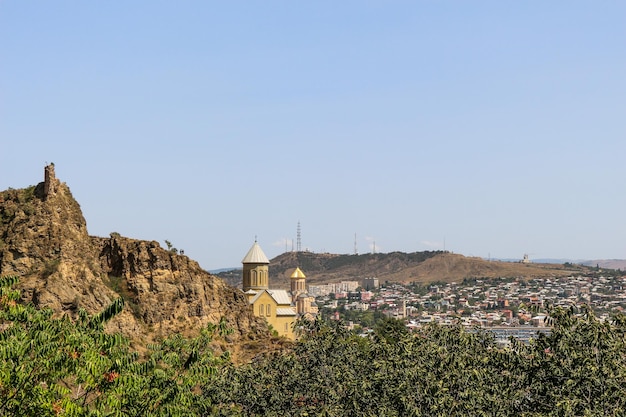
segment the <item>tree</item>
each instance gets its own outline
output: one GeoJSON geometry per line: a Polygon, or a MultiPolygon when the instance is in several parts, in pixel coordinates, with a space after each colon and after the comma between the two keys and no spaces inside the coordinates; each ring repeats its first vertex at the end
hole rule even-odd
{"type": "Polygon", "coordinates": [[[556,308],[548,310],[553,329],[550,335],[539,335],[530,345],[513,340],[510,348],[498,346],[491,332],[476,329],[468,331],[459,325],[448,326],[428,325],[414,334],[405,331],[398,321],[388,320],[379,322],[374,338],[360,337],[346,331],[342,323],[317,321],[300,324],[302,335],[293,352],[268,357],[246,366],[229,368],[222,378],[204,392],[210,400],[222,395],[217,407],[219,415],[297,416],[312,415],[339,416],[526,416],[619,416],[625,414],[626,358],[626,316],[618,315],[612,323],[600,322],[588,311],[578,312],[556,308]]]}
{"type": "Polygon", "coordinates": [[[100,313],[92,316],[81,310],[75,322],[66,316],[54,318],[50,309],[39,310],[30,305],[19,304],[19,292],[12,288],[18,277],[0,278],[0,383],[0,415],[39,416],[65,415],[78,416],[130,415],[135,416],[190,416],[201,415],[210,411],[211,402],[199,395],[200,384],[212,379],[220,365],[228,360],[228,354],[215,358],[209,346],[215,333],[226,334],[228,330],[223,319],[220,324],[207,326],[197,338],[189,339],[175,336],[149,348],[149,352],[143,358],[129,349],[128,340],[119,334],[109,334],[103,331],[103,324],[122,311],[124,304],[121,298],[114,301],[100,313]]]}
{"type": "Polygon", "coordinates": [[[548,308],[546,312],[552,329],[549,334],[540,334],[527,345],[512,338],[510,347],[497,346],[493,333],[479,329],[466,329],[458,324],[447,326],[430,324],[413,333],[408,332],[401,321],[390,319],[379,320],[372,337],[364,337],[348,331],[342,322],[318,319],[296,323],[300,338],[291,350],[257,358],[253,363],[237,366],[229,362],[228,355],[216,357],[209,346],[214,335],[227,333],[225,322],[205,328],[198,337],[190,339],[174,336],[154,345],[141,357],[129,349],[127,340],[120,335],[104,333],[103,324],[122,310],[124,301],[117,299],[101,312],[92,316],[81,311],[75,321],[65,317],[55,318],[50,310],[19,304],[19,293],[12,288],[18,278],[8,277],[0,280],[0,415],[41,416],[124,416],[197,416],[208,415],[231,416],[468,416],[624,416],[626,412],[626,317],[619,313],[610,321],[599,321],[589,308],[548,308]]]}
{"type": "Polygon", "coordinates": [[[397,343],[406,338],[409,333],[404,321],[392,318],[384,318],[377,322],[374,329],[374,333],[377,340],[381,342],[393,344],[397,343]]]}
{"type": "Polygon", "coordinates": [[[174,247],[173,247],[172,243],[168,240],[165,240],[165,242],[167,246],[167,250],[171,253],[176,254],[178,253],[178,249],[174,247]]]}

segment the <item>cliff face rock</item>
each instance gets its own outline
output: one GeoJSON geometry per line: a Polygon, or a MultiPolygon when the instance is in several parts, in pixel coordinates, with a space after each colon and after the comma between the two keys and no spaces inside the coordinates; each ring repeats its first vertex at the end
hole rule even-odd
{"type": "Polygon", "coordinates": [[[210,322],[217,323],[224,316],[237,336],[259,333],[263,326],[261,322],[254,316],[242,292],[229,286],[225,282],[203,270],[198,263],[183,255],[179,255],[161,248],[158,243],[129,239],[113,234],[112,238],[92,238],[99,255],[100,266],[107,276],[107,285],[123,296],[135,317],[159,336],[175,333],[191,336],[196,329],[210,322]]]}
{"type": "Polygon", "coordinates": [[[23,300],[62,313],[73,315],[81,307],[91,313],[98,312],[120,295],[127,302],[124,311],[109,324],[110,330],[120,330],[139,346],[175,333],[191,336],[208,323],[217,323],[223,316],[234,331],[224,347],[245,357],[246,343],[261,345],[270,338],[266,323],[255,317],[241,291],[228,285],[200,268],[199,264],[185,256],[161,248],[158,243],[124,238],[114,232],[109,238],[88,236],[86,223],[79,206],[66,184],[57,180],[52,165],[45,168],[45,182],[25,189],[9,190],[0,193],[0,275],[19,275],[23,300]]]}
{"type": "Polygon", "coordinates": [[[48,166],[45,173],[46,181],[38,185],[18,190],[8,190],[0,193],[0,275],[19,275],[24,298],[39,306],[51,308],[56,311],[72,312],[80,306],[90,311],[98,311],[109,303],[115,298],[115,294],[102,285],[101,272],[97,260],[97,254],[88,235],[86,223],[79,206],[72,196],[69,188],[55,179],[53,166],[48,166]]]}

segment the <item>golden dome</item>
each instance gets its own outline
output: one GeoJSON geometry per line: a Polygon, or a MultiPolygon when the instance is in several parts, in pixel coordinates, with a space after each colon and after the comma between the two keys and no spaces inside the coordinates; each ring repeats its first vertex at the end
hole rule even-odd
{"type": "Polygon", "coordinates": [[[297,267],[295,271],[291,274],[290,278],[293,279],[297,279],[306,278],[305,274],[301,271],[299,267],[297,267]]]}

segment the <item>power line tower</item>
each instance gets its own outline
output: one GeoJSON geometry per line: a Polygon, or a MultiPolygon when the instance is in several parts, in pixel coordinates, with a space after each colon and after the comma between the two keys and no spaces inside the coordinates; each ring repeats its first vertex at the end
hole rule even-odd
{"type": "Polygon", "coordinates": [[[301,230],[300,223],[298,220],[297,229],[297,252],[301,252],[301,230]]]}

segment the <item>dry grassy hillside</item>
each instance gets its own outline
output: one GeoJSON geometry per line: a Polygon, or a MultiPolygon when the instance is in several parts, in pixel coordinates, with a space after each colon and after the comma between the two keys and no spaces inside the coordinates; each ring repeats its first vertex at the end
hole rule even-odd
{"type": "Polygon", "coordinates": [[[547,277],[558,277],[567,276],[579,273],[587,268],[578,266],[568,267],[558,264],[529,264],[495,261],[487,261],[481,258],[471,257],[456,254],[446,253],[433,257],[418,265],[392,273],[384,277],[385,280],[394,281],[411,281],[424,282],[443,281],[448,282],[461,281],[465,278],[480,277],[488,278],[507,277],[522,277],[526,278],[547,277]]]}
{"type": "MultiPolygon", "coordinates": [[[[404,253],[399,252],[357,255],[319,254],[307,252],[289,252],[272,259],[270,265],[270,286],[276,288],[289,288],[289,275],[298,266],[305,272],[309,284],[317,284],[347,280],[359,280],[366,277],[376,277],[382,281],[403,282],[432,282],[436,281],[457,282],[467,278],[523,277],[527,278],[577,275],[590,269],[586,267],[577,265],[547,264],[526,264],[515,262],[489,261],[479,258],[439,251],[437,252],[426,252],[404,253]]],[[[232,271],[229,280],[232,285],[236,285],[240,279],[240,272],[232,271]]]]}

